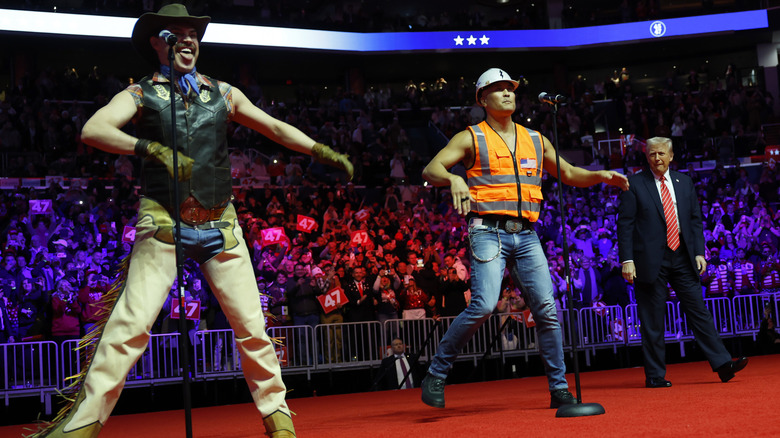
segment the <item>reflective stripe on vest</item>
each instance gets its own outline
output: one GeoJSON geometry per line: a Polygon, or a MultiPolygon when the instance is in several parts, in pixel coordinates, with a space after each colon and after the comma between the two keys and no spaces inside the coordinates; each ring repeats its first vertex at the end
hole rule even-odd
{"type": "Polygon", "coordinates": [[[481,214],[496,214],[527,218],[531,221],[537,221],[540,212],[542,197],[541,193],[543,150],[541,135],[537,132],[515,124],[516,134],[515,152],[511,151],[498,134],[484,121],[479,124],[469,127],[473,135],[477,155],[473,166],[467,170],[468,183],[471,195],[475,201],[471,203],[472,211],[481,214]],[[537,160],[533,170],[527,167],[520,173],[523,160],[537,160]]]}

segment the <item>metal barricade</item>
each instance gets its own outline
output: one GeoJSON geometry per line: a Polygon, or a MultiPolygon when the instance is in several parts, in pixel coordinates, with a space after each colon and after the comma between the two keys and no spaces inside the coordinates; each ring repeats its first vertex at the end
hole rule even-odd
{"type": "Polygon", "coordinates": [[[679,303],[677,302],[666,301],[666,313],[664,323],[664,333],[665,341],[680,341],[683,335],[681,327],[682,319],[680,315],[679,303]]]}
{"type": "Polygon", "coordinates": [[[272,327],[267,330],[269,336],[282,341],[276,348],[277,356],[280,361],[280,366],[284,369],[290,370],[295,369],[312,369],[318,361],[314,344],[314,331],[312,327],[308,326],[284,326],[280,327],[272,327]]]}
{"type": "MultiPolygon", "coordinates": [[[[152,382],[177,382],[181,380],[180,355],[178,333],[167,333],[163,334],[151,334],[147,347],[137,361],[130,369],[126,377],[126,386],[143,386],[152,382]]],[[[62,343],[61,350],[62,388],[70,384],[70,377],[74,376],[80,372],[85,351],[76,350],[79,340],[69,340],[62,343]]]]}
{"type": "MultiPolygon", "coordinates": [[[[676,302],[666,301],[666,313],[664,323],[664,336],[666,341],[679,341],[683,335],[681,328],[682,319],[680,317],[679,309],[676,302]]],[[[641,323],[637,309],[637,304],[628,304],[625,309],[626,318],[624,324],[625,337],[625,342],[630,345],[641,344],[641,323]]]]}
{"type": "Polygon", "coordinates": [[[500,345],[494,346],[494,352],[501,352],[506,355],[511,356],[517,354],[522,354],[526,355],[538,351],[536,331],[534,327],[527,327],[525,322],[521,313],[494,314],[486,324],[497,324],[496,330],[506,324],[500,335],[500,345]]]}
{"type": "Polygon", "coordinates": [[[161,334],[152,334],[149,340],[148,347],[128,373],[127,380],[128,386],[132,381],[136,384],[142,384],[146,382],[178,382],[183,378],[182,374],[179,337],[179,333],[165,333],[161,334]]]}
{"type": "MultiPolygon", "coordinates": [[[[284,374],[341,368],[376,366],[386,354],[393,336],[399,334],[413,354],[421,351],[420,362],[424,364],[432,359],[443,336],[455,318],[432,319],[375,321],[356,323],[322,324],[314,328],[307,326],[286,326],[268,328],[268,335],[281,341],[275,348],[284,374]]],[[[10,397],[40,396],[49,414],[51,407],[50,396],[69,385],[69,377],[78,374],[83,364],[83,353],[76,349],[79,340],[68,340],[58,346],[52,341],[0,344],[0,395],[8,405],[10,397]]],[[[580,345],[587,350],[641,344],[640,326],[636,304],[630,304],[624,309],[618,306],[592,307],[571,311],[580,345]]],[[[468,360],[479,361],[490,348],[490,355],[517,356],[539,354],[536,327],[527,327],[518,314],[497,314],[491,316],[476,332],[459,354],[459,361],[468,360]],[[507,317],[510,321],[500,330],[507,317]]],[[[241,375],[240,351],[237,347],[233,330],[192,331],[192,377],[194,381],[216,378],[232,378],[241,375]]],[[[776,324],[778,320],[778,292],[723,298],[704,299],[721,336],[757,335],[765,307],[772,308],[776,324]]],[[[125,378],[127,386],[147,386],[159,383],[174,383],[182,380],[178,333],[152,334],[147,348],[125,378]]],[[[684,343],[694,337],[677,302],[666,302],[665,335],[666,342],[678,342],[684,356],[684,343]]],[[[568,332],[569,312],[563,309],[558,315],[562,330],[564,350],[570,351],[573,344],[568,332]]]]}
{"type": "Polygon", "coordinates": [[[579,309],[579,327],[581,338],[581,346],[586,347],[605,347],[611,346],[614,348],[625,343],[622,333],[623,329],[623,311],[621,307],[617,305],[612,306],[592,307],[586,307],[579,309]]]}
{"type": "MultiPolygon", "coordinates": [[[[558,319],[561,326],[562,334],[562,343],[564,351],[571,351],[573,344],[573,340],[569,333],[569,324],[576,324],[576,319],[578,316],[576,309],[571,309],[570,313],[568,309],[563,309],[558,311],[558,319]],[[573,323],[570,319],[570,315],[574,315],[575,320],[573,323]]],[[[577,332],[572,335],[577,337],[577,332]]],[[[534,328],[534,336],[536,335],[534,328]]],[[[572,326],[575,327],[576,325],[572,326]]]]}
{"type": "Polygon", "coordinates": [[[197,331],[195,335],[196,339],[193,358],[193,368],[196,370],[195,375],[205,378],[211,378],[223,376],[230,377],[241,373],[241,368],[238,351],[235,344],[233,331],[229,329],[221,329],[219,330],[207,330],[197,331]]]}
{"type": "Polygon", "coordinates": [[[780,292],[773,292],[771,293],[766,293],[772,298],[769,298],[769,303],[764,307],[768,306],[771,312],[771,316],[774,322],[774,327],[780,327],[780,315],[778,314],[780,309],[780,304],[777,302],[780,301],[780,292]]]}
{"type": "Polygon", "coordinates": [[[331,324],[321,324],[315,327],[314,332],[314,343],[318,356],[321,360],[318,365],[324,368],[343,366],[347,361],[344,352],[344,338],[345,332],[343,329],[343,323],[333,323],[331,324]]]}
{"type": "Polygon", "coordinates": [[[745,334],[756,336],[759,330],[761,321],[763,317],[764,308],[768,306],[773,309],[774,314],[776,319],[778,307],[777,300],[779,294],[764,294],[740,295],[733,297],[734,321],[734,332],[736,335],[745,334]]]}
{"type": "MultiPolygon", "coordinates": [[[[320,368],[347,367],[364,366],[379,361],[384,357],[385,348],[390,342],[384,343],[383,328],[377,320],[369,322],[360,322],[318,325],[315,329],[316,337],[308,331],[307,343],[316,340],[317,345],[315,350],[317,354],[316,366],[320,368]],[[338,341],[340,335],[340,344],[338,341]]],[[[293,362],[293,366],[301,366],[298,362],[293,362]]]]}
{"type": "MultiPolygon", "coordinates": [[[[469,340],[461,351],[458,357],[460,359],[471,359],[475,360],[481,357],[486,351],[497,329],[488,319],[475,333],[471,339],[469,340]]],[[[441,320],[442,324],[441,335],[443,337],[455,318],[442,318],[441,320]]]]}
{"type": "MultiPolygon", "coordinates": [[[[432,359],[439,341],[444,331],[437,330],[432,333],[427,345],[423,346],[429,334],[437,322],[429,317],[424,319],[414,320],[392,319],[384,322],[382,341],[382,347],[386,350],[390,346],[392,338],[399,335],[404,341],[407,346],[409,353],[416,354],[422,349],[419,360],[423,363],[432,359]]],[[[451,321],[453,317],[446,317],[441,319],[451,321]]]]}
{"type": "Polygon", "coordinates": [[[61,380],[60,387],[67,387],[71,382],[72,377],[76,376],[81,371],[82,367],[83,355],[81,354],[81,350],[77,350],[79,339],[63,341],[60,347],[60,357],[62,358],[59,364],[61,380]]]}
{"type": "Polygon", "coordinates": [[[0,344],[0,386],[0,394],[4,399],[7,407],[11,397],[22,397],[38,395],[45,406],[45,414],[51,414],[51,396],[57,393],[60,382],[59,355],[56,343],[52,341],[42,341],[38,342],[27,342],[8,344],[0,344]]]}
{"type": "MultiPolygon", "coordinates": [[[[713,298],[705,298],[704,301],[705,306],[712,316],[714,325],[721,337],[728,337],[734,335],[734,311],[732,303],[728,298],[722,297],[715,297],[713,298]]],[[[682,333],[680,339],[689,340],[694,338],[693,330],[688,325],[687,317],[682,311],[678,310],[682,318],[680,329],[682,333]]]]}
{"type": "Polygon", "coordinates": [[[60,364],[56,343],[52,341],[42,341],[38,342],[26,342],[10,344],[3,344],[5,361],[5,388],[9,390],[22,390],[28,388],[38,389],[43,388],[55,388],[59,386],[59,370],[57,364],[60,364]]]}
{"type": "Polygon", "coordinates": [[[624,335],[626,344],[631,345],[641,344],[640,322],[639,319],[636,304],[628,304],[625,309],[624,335]]]}
{"type": "Polygon", "coordinates": [[[705,305],[712,315],[715,326],[721,337],[729,337],[734,336],[734,310],[732,301],[726,298],[707,298],[709,299],[704,299],[705,305]]]}

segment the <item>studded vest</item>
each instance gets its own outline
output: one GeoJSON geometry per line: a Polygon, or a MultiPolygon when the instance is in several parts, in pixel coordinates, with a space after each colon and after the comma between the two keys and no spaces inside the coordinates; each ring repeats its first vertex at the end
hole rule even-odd
{"type": "MultiPolygon", "coordinates": [[[[179,202],[183,201],[192,194],[205,208],[211,208],[222,204],[230,198],[232,190],[226,135],[228,115],[226,106],[215,80],[209,79],[215,86],[201,84],[198,97],[191,93],[186,104],[179,93],[175,94],[176,114],[176,139],[178,150],[194,160],[191,180],[179,182],[179,202]]],[[[155,82],[152,76],[147,76],[138,83],[143,91],[143,103],[135,120],[137,137],[157,141],[166,146],[171,146],[171,111],[170,86],[168,82],[155,82]]],[[[170,212],[174,206],[174,181],[168,174],[164,165],[154,160],[144,159],[141,175],[141,187],[144,195],[153,199],[162,205],[170,212]]]]}

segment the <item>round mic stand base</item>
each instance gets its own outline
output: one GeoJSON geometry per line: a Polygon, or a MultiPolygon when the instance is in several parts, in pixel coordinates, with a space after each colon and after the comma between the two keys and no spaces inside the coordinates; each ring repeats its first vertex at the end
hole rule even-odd
{"type": "Polygon", "coordinates": [[[556,417],[575,417],[592,416],[605,414],[605,409],[599,403],[581,403],[577,404],[569,404],[560,406],[556,412],[556,417]]]}

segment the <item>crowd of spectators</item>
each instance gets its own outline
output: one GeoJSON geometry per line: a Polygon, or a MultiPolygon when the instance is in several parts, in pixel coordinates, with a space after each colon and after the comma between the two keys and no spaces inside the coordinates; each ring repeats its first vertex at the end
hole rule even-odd
{"type": "MultiPolygon", "coordinates": [[[[315,325],[325,322],[380,320],[455,315],[465,307],[469,296],[468,247],[465,221],[453,211],[448,191],[389,182],[384,190],[371,190],[350,184],[313,184],[306,178],[302,184],[256,188],[236,187],[235,202],[253,257],[259,284],[271,315],[269,325],[315,325]],[[344,290],[349,301],[326,314],[316,297],[337,288],[344,290]],[[263,230],[281,226],[285,236],[272,242],[263,237],[263,230]],[[318,226],[305,231],[298,226],[300,215],[314,219],[318,226]]],[[[120,177],[108,188],[99,184],[77,185],[78,180],[65,190],[54,181],[48,189],[6,190],[0,194],[3,257],[0,269],[1,304],[7,319],[5,340],[74,339],[88,331],[95,322],[96,302],[108,290],[132,244],[126,231],[133,226],[138,195],[127,178],[120,177]],[[31,208],[32,203],[51,200],[51,209],[31,208]]],[[[704,278],[706,296],[732,296],[780,289],[778,250],[780,212],[760,194],[777,192],[780,172],[767,162],[754,182],[744,167],[718,168],[710,173],[688,169],[697,186],[704,217],[707,258],[711,266],[704,278]]],[[[630,287],[621,278],[614,233],[619,193],[607,186],[588,189],[567,188],[562,201],[558,198],[555,179],[545,175],[543,185],[546,201],[536,228],[547,253],[560,307],[587,307],[599,301],[623,306],[632,302],[630,287]],[[558,207],[563,202],[574,280],[574,303],[567,303],[564,294],[561,223],[558,207]],[[585,276],[590,269],[598,271],[596,290],[585,276]]],[[[225,320],[193,262],[185,266],[190,297],[203,303],[203,328],[225,328],[225,320]]],[[[170,298],[154,330],[166,332],[170,298]]],[[[523,297],[509,282],[505,289],[523,297]]]]}
{"type": "MultiPolygon", "coordinates": [[[[735,66],[729,65],[722,74],[715,74],[703,66],[683,76],[671,71],[667,82],[650,93],[637,91],[628,68],[616,69],[610,77],[596,80],[575,76],[570,85],[571,103],[560,107],[556,119],[561,150],[582,150],[585,164],[593,162],[614,169],[642,166],[644,158],[640,148],[629,148],[623,153],[614,141],[609,147],[598,142],[605,114],[613,114],[610,129],[645,139],[658,135],[673,138],[676,159],[682,166],[690,162],[713,160],[729,165],[736,156],[762,155],[765,143],[761,125],[774,121],[774,96],[757,86],[744,85],[735,66]]],[[[429,158],[454,134],[484,117],[484,112],[473,105],[473,84],[464,78],[409,81],[405,84],[368,86],[362,95],[340,88],[333,90],[300,87],[295,98],[285,102],[263,94],[262,88],[253,83],[243,89],[266,112],[293,125],[315,139],[351,156],[356,169],[355,184],[375,187],[391,180],[421,185],[420,172],[429,158]]],[[[82,144],[78,135],[87,117],[128,84],[94,66],[85,76],[72,68],[32,70],[22,75],[17,86],[0,93],[0,150],[3,175],[13,177],[42,177],[111,178],[120,174],[130,178],[137,176],[138,162],[132,157],[115,157],[82,144]]],[[[239,177],[269,178],[275,185],[298,184],[308,176],[331,183],[341,180],[337,174],[327,174],[325,168],[307,165],[255,132],[233,124],[229,133],[229,145],[244,155],[235,157],[246,165],[236,169],[239,177]]],[[[549,105],[539,103],[533,90],[524,81],[517,91],[518,104],[515,120],[553,139],[553,113],[549,105]]]]}

